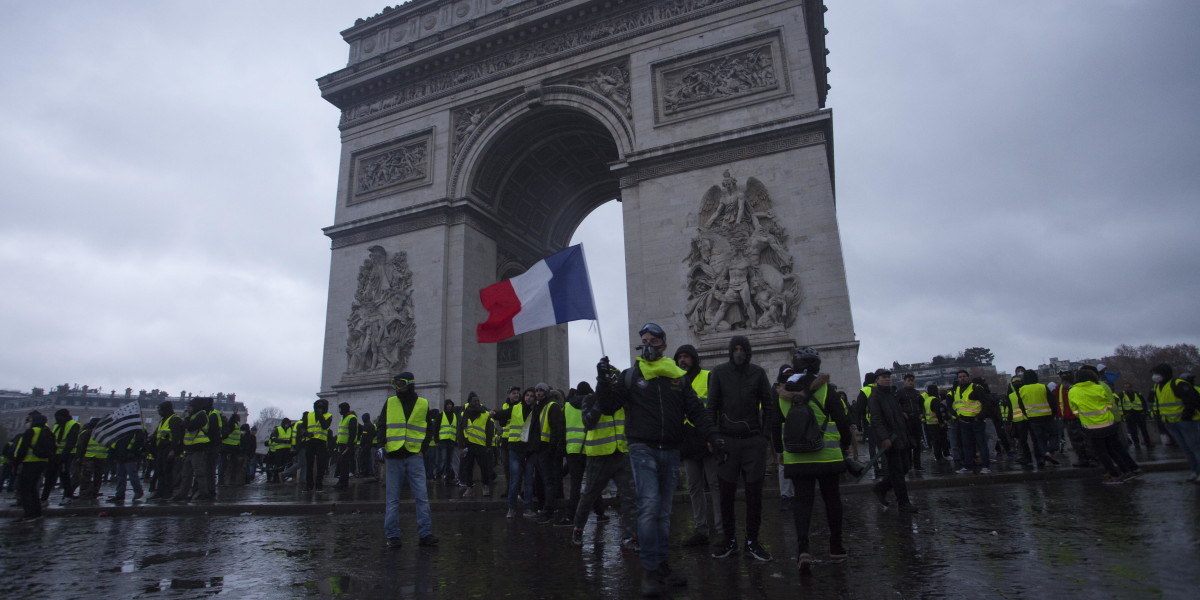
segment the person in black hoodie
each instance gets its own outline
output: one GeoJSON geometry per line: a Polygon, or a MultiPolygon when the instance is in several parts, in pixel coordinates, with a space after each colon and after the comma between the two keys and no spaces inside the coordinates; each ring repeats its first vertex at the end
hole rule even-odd
{"type": "Polygon", "coordinates": [[[47,502],[56,482],[61,482],[64,503],[68,503],[73,498],[75,485],[71,477],[74,456],[79,433],[82,427],[80,423],[72,419],[68,409],[62,408],[54,412],[55,424],[52,428],[56,443],[56,452],[51,458],[44,474],[44,484],[41,496],[42,502],[47,502]]]}
{"type": "MultiPolygon", "coordinates": [[[[693,534],[684,540],[683,545],[688,547],[703,546],[724,533],[721,519],[719,481],[717,475],[717,459],[707,448],[705,441],[690,422],[685,422],[684,441],[680,451],[684,472],[687,483],[695,530],[693,534]],[[711,505],[711,522],[708,516],[711,505]]],[[[710,371],[702,369],[698,354],[692,345],[685,344],[679,347],[673,357],[677,365],[687,373],[684,378],[704,405],[708,407],[708,383],[710,371]]]]}
{"type": "Polygon", "coordinates": [[[38,411],[34,410],[28,416],[30,427],[19,437],[14,449],[12,458],[17,477],[17,498],[24,511],[23,516],[18,520],[25,521],[40,519],[42,515],[42,508],[39,496],[39,483],[50,458],[55,453],[55,443],[53,433],[47,425],[47,418],[38,411]]]}
{"type": "Polygon", "coordinates": [[[729,343],[729,361],[714,368],[709,377],[709,406],[713,412],[720,436],[724,439],[727,456],[718,469],[721,503],[722,524],[727,541],[713,552],[713,558],[725,558],[738,551],[734,505],[739,476],[744,480],[746,503],[746,552],[756,560],[769,561],[773,556],[758,543],[762,512],[762,491],[765,477],[768,436],[779,425],[782,415],[771,384],[763,368],[751,362],[752,348],[746,336],[733,336],[729,343]]]}
{"type": "Polygon", "coordinates": [[[909,422],[910,416],[904,411],[895,389],[891,384],[892,373],[884,368],[876,371],[875,388],[868,402],[868,413],[871,417],[870,427],[873,438],[877,440],[880,450],[884,453],[885,477],[873,486],[873,490],[885,510],[889,506],[886,497],[889,490],[894,491],[902,512],[916,513],[918,509],[910,502],[904,477],[912,465],[911,445],[915,442],[909,436],[910,426],[909,422]]]}

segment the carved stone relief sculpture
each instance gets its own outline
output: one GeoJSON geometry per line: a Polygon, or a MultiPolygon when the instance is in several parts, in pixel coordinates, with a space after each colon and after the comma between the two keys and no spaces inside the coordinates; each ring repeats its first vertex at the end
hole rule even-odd
{"type": "Polygon", "coordinates": [[[385,249],[378,245],[368,248],[369,255],[360,268],[357,288],[347,323],[348,335],[346,347],[347,365],[346,376],[378,373],[389,374],[404,370],[413,349],[416,327],[414,320],[412,273],[407,263],[407,254],[401,250],[390,257],[385,249]]]}
{"type": "Polygon", "coordinates": [[[771,211],[772,201],[764,185],[754,177],[749,177],[744,187],[726,170],[720,186],[714,185],[703,196],[697,223],[697,234],[691,239],[691,250],[684,262],[687,266],[686,287],[689,294],[686,313],[691,329],[698,334],[722,333],[737,330],[784,328],[794,324],[800,302],[800,284],[793,270],[793,259],[786,246],[787,236],[771,211]]]}
{"type": "Polygon", "coordinates": [[[599,94],[623,109],[626,118],[632,118],[631,94],[629,66],[627,62],[623,61],[602,66],[592,71],[572,76],[562,82],[566,84],[591,90],[599,94]]]}
{"type": "Polygon", "coordinates": [[[400,146],[381,153],[365,157],[357,161],[354,177],[354,195],[363,195],[385,188],[409,182],[425,180],[429,174],[429,156],[427,140],[421,140],[400,146]]]}

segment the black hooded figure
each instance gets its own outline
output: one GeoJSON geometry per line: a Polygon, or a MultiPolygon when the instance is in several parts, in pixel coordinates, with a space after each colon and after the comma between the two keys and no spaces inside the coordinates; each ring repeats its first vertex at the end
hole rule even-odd
{"type": "Polygon", "coordinates": [[[60,482],[63,492],[63,499],[66,504],[74,497],[74,484],[71,477],[71,472],[75,449],[80,431],[82,427],[78,422],[73,420],[68,409],[60,408],[54,414],[55,422],[51,429],[55,439],[56,451],[48,462],[44,476],[44,484],[40,498],[42,502],[47,502],[55,484],[60,482]]]}
{"type": "Polygon", "coordinates": [[[726,543],[718,546],[712,555],[717,558],[729,557],[738,550],[734,504],[738,479],[744,479],[746,503],[746,552],[753,558],[763,561],[771,560],[771,554],[758,543],[762,512],[762,491],[766,469],[767,435],[780,425],[781,415],[769,378],[761,367],[751,362],[752,350],[749,340],[744,336],[734,336],[729,343],[729,361],[714,368],[709,377],[709,403],[727,454],[718,470],[722,522],[726,543]]]}
{"type": "Polygon", "coordinates": [[[17,498],[24,511],[23,516],[18,519],[23,521],[41,519],[42,510],[39,494],[39,484],[50,458],[54,453],[55,448],[53,436],[45,416],[35,410],[29,413],[29,428],[22,433],[15,447],[12,458],[17,472],[17,498]]]}

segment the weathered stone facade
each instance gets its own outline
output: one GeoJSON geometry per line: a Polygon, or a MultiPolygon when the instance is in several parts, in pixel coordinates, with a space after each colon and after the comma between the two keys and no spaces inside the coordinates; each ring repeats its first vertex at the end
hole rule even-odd
{"type": "Polygon", "coordinates": [[[694,343],[705,356],[723,356],[727,337],[740,332],[754,341],[756,361],[774,366],[798,343],[821,348],[836,383],[853,388],[858,382],[857,355],[834,204],[831,113],[824,108],[826,86],[823,8],[819,0],[414,0],[359,22],[342,33],[351,48],[347,67],[318,79],[323,96],[341,110],[342,154],[335,223],[324,230],[333,243],[321,394],[365,405],[379,403],[386,392],[386,371],[412,370],[422,394],[435,402],[477,391],[492,405],[509,385],[568,384],[565,325],[535,332],[499,344],[477,345],[473,328],[485,318],[477,291],[565,246],[575,228],[592,209],[616,197],[623,202],[631,329],[648,320],[664,325],[673,344],[694,343]],[[409,278],[395,277],[388,264],[396,256],[404,256],[409,278]],[[364,317],[367,305],[377,307],[373,322],[364,317]]]}

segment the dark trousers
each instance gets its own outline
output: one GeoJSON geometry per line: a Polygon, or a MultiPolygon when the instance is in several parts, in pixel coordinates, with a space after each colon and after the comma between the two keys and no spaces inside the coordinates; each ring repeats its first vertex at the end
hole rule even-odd
{"type": "Polygon", "coordinates": [[[535,477],[540,479],[543,491],[543,514],[551,516],[555,513],[557,506],[557,500],[562,497],[562,456],[545,448],[532,454],[530,459],[535,461],[535,477]]]}
{"type": "Polygon", "coordinates": [[[581,490],[586,462],[586,456],[581,453],[567,453],[565,462],[566,470],[566,477],[568,481],[567,506],[567,515],[573,517],[576,513],[581,496],[581,490]]]}
{"type": "Polygon", "coordinates": [[[614,481],[618,491],[620,524],[623,538],[636,537],[637,530],[636,497],[628,455],[619,451],[608,455],[586,457],[584,476],[579,503],[573,515],[575,528],[582,529],[587,522],[589,510],[593,511],[599,516],[604,514],[602,494],[609,481],[614,481]]]}
{"type": "Polygon", "coordinates": [[[924,426],[926,440],[930,447],[934,460],[942,460],[950,456],[950,451],[949,444],[945,430],[937,424],[928,424],[924,426]]]}
{"type": "Polygon", "coordinates": [[[1130,473],[1138,470],[1138,466],[1131,457],[1117,434],[1118,428],[1115,424],[1103,430],[1090,430],[1087,434],[1093,451],[1101,464],[1109,475],[1113,477],[1119,477],[1124,473],[1130,473]]]}
{"type": "Polygon", "coordinates": [[[911,454],[907,449],[901,450],[890,448],[884,452],[883,462],[885,469],[884,479],[874,485],[874,491],[882,497],[889,491],[894,491],[898,502],[902,506],[910,504],[905,477],[911,466],[911,454]]]}
{"type": "Polygon", "coordinates": [[[1015,443],[1020,453],[1020,464],[1031,465],[1033,461],[1029,443],[1029,423],[1026,421],[1013,421],[1012,426],[1013,434],[1015,443]]]}
{"type": "Polygon", "coordinates": [[[348,481],[356,461],[355,450],[353,446],[347,445],[339,448],[338,453],[335,473],[338,481],[337,484],[340,488],[348,486],[348,481]]]}
{"type": "Polygon", "coordinates": [[[914,441],[910,450],[911,456],[911,461],[914,469],[922,470],[921,463],[921,456],[923,448],[921,441],[923,437],[922,425],[918,422],[914,422],[909,423],[908,432],[909,439],[914,441]]]}
{"type": "Polygon", "coordinates": [[[1148,447],[1154,446],[1148,430],[1146,417],[1143,411],[1129,411],[1124,414],[1126,421],[1130,437],[1135,445],[1140,445],[1143,443],[1148,447]]]}
{"type": "Polygon", "coordinates": [[[57,454],[49,459],[44,474],[44,483],[40,500],[47,501],[56,483],[61,483],[62,492],[64,498],[74,497],[74,487],[71,476],[73,456],[57,454]]]}
{"type": "Polygon", "coordinates": [[[168,456],[169,452],[165,450],[161,450],[161,455],[155,459],[154,478],[154,493],[152,497],[157,498],[170,498],[175,490],[177,483],[177,470],[176,465],[178,458],[174,455],[168,456]]]}
{"type": "Polygon", "coordinates": [[[42,509],[39,494],[39,485],[47,466],[47,462],[25,462],[20,465],[17,477],[17,496],[20,504],[24,511],[24,517],[29,518],[42,516],[42,509]]]}
{"type": "Polygon", "coordinates": [[[461,482],[469,487],[474,485],[474,471],[477,464],[479,469],[481,482],[485,486],[492,485],[493,463],[488,447],[467,442],[464,455],[460,463],[458,476],[461,482]]]}
{"type": "Polygon", "coordinates": [[[825,509],[827,523],[830,533],[829,544],[830,554],[845,554],[842,537],[843,507],[840,494],[839,473],[825,475],[815,476],[807,475],[789,478],[793,483],[795,491],[793,508],[792,512],[798,541],[798,551],[803,554],[809,551],[809,535],[815,499],[815,487],[819,486],[825,509]]]}
{"type": "Polygon", "coordinates": [[[310,440],[305,442],[305,485],[307,490],[322,489],[328,462],[328,446],[324,440],[310,440]]]}
{"type": "Polygon", "coordinates": [[[762,509],[762,491],[765,478],[766,446],[766,439],[759,434],[745,438],[725,437],[725,448],[728,454],[724,464],[718,466],[718,474],[722,523],[722,527],[727,538],[731,540],[736,539],[736,520],[734,508],[738,479],[742,479],[744,483],[746,506],[746,539],[757,542],[761,525],[762,509]]]}

